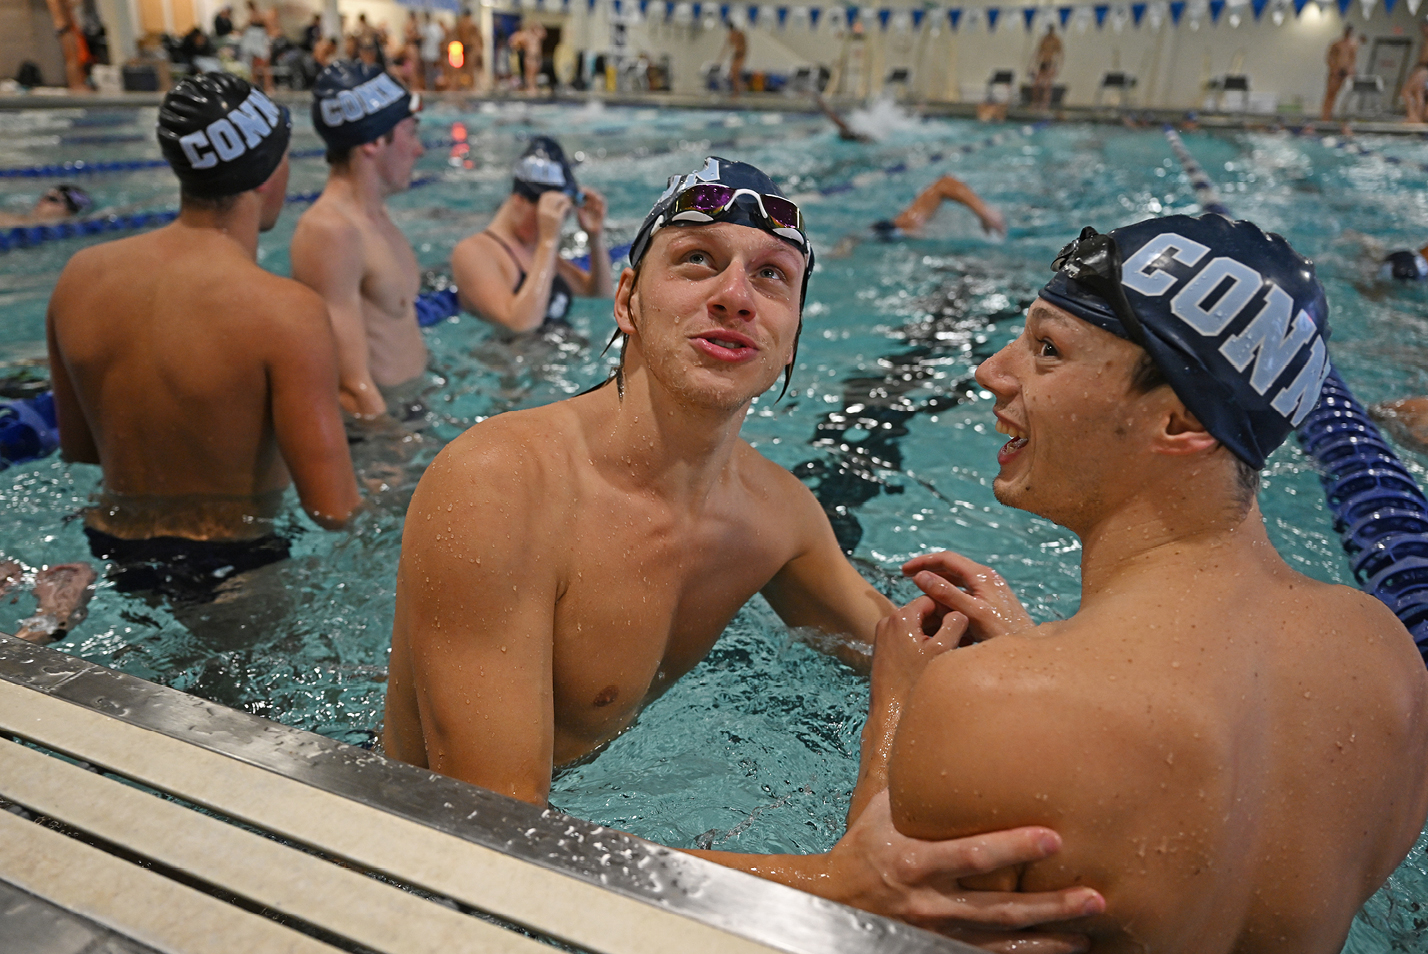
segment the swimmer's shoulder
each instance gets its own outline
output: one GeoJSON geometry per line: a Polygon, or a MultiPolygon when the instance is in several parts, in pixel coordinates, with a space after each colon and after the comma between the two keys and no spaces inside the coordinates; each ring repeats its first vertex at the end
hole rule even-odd
{"type": "Polygon", "coordinates": [[[565,401],[550,405],[498,414],[474,425],[444,448],[427,470],[421,484],[425,486],[429,476],[441,493],[458,493],[478,482],[496,498],[538,501],[543,511],[559,511],[574,482],[575,449],[583,444],[578,423],[565,401]]]}

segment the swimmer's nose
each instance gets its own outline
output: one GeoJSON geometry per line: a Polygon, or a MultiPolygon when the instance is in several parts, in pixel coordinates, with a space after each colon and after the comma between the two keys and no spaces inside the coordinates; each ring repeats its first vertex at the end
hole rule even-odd
{"type": "Polygon", "coordinates": [[[752,319],[755,313],[755,302],[753,290],[742,261],[734,258],[724,270],[714,294],[709,303],[709,308],[717,314],[747,320],[752,319]]]}
{"type": "Polygon", "coordinates": [[[994,394],[1000,401],[1010,397],[1016,390],[1015,378],[1010,374],[1008,358],[1011,345],[1009,344],[979,364],[973,376],[979,385],[994,394]]]}

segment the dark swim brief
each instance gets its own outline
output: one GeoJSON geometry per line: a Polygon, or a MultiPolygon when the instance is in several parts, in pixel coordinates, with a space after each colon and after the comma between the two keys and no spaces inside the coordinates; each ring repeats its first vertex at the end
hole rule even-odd
{"type": "Polygon", "coordinates": [[[903,230],[890,220],[881,220],[872,224],[870,228],[877,240],[888,242],[896,241],[905,237],[903,230]]]}
{"type": "Polygon", "coordinates": [[[164,536],[129,540],[88,527],[84,529],[94,556],[112,563],[108,576],[120,592],[158,592],[176,601],[188,603],[204,603],[214,601],[218,587],[232,576],[286,559],[290,556],[290,541],[273,534],[250,540],[199,540],[164,536]]]}

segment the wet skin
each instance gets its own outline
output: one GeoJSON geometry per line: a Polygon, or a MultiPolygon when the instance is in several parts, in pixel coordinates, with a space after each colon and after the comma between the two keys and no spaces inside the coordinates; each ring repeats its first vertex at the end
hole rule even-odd
{"type": "Polygon", "coordinates": [[[1230,454],[1199,427],[1167,385],[1139,395],[1128,390],[1140,349],[1039,300],[1031,308],[1023,334],[977,370],[978,381],[996,396],[999,427],[1011,438],[1001,450],[994,490],[1002,502],[1044,516],[1076,532],[1084,544],[1082,608],[1069,620],[1033,626],[995,573],[957,556],[921,558],[917,582],[934,600],[912,604],[879,627],[875,658],[893,678],[874,671],[874,710],[898,708],[902,717],[882,719],[893,817],[900,831],[921,838],[958,836],[1020,823],[1054,826],[1066,841],[1057,857],[966,884],[1040,890],[1080,883],[1097,887],[1107,898],[1106,914],[1066,925],[1091,934],[1097,951],[1337,953],[1355,913],[1412,847],[1428,814],[1428,678],[1408,632],[1381,603],[1354,589],[1315,582],[1291,570],[1273,551],[1257,507],[1239,488],[1230,454]],[[949,608],[970,616],[976,645],[926,659],[929,632],[949,608]]]}

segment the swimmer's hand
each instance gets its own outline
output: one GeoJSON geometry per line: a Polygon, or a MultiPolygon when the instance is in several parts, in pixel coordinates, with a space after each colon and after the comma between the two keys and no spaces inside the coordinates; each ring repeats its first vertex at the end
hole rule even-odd
{"type": "Polygon", "coordinates": [[[1001,238],[1006,236],[1007,230],[1004,217],[1001,212],[994,208],[984,205],[979,217],[984,233],[1001,238]]]}
{"type": "Polygon", "coordinates": [[[968,618],[960,612],[950,610],[930,596],[921,596],[879,621],[875,631],[871,682],[874,697],[870,711],[884,701],[900,707],[932,659],[958,645],[968,628],[968,618]]]}
{"type": "Polygon", "coordinates": [[[1036,625],[1004,579],[992,569],[949,551],[915,557],[904,564],[902,570],[928,596],[946,608],[964,614],[969,621],[967,632],[973,642],[979,642],[996,636],[1023,631],[1036,625]]]}
{"type": "Polygon", "coordinates": [[[1043,827],[1027,827],[943,841],[925,841],[904,836],[893,825],[887,791],[876,795],[829,854],[829,883],[839,885],[836,900],[963,940],[992,951],[1022,954],[1067,954],[1089,950],[1089,938],[1075,934],[1025,931],[1041,923],[1071,920],[1105,911],[1105,900],[1092,888],[1076,887],[1050,892],[984,892],[960,888],[958,880],[1040,860],[1056,853],[1062,845],[1058,833],[1043,827]]]}
{"type": "Polygon", "coordinates": [[[573,204],[571,198],[562,192],[548,191],[541,195],[537,203],[537,243],[558,242],[564,219],[573,204]]]}
{"type": "Polygon", "coordinates": [[[577,218],[581,229],[593,237],[602,234],[607,210],[607,204],[603,195],[595,190],[587,187],[582,189],[583,202],[577,209],[577,218]]]}

